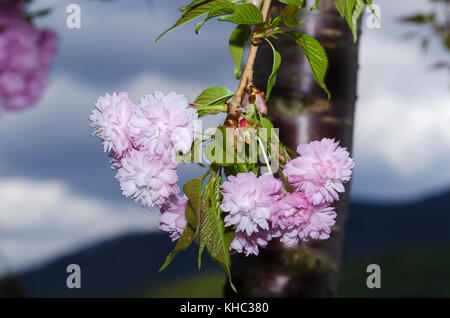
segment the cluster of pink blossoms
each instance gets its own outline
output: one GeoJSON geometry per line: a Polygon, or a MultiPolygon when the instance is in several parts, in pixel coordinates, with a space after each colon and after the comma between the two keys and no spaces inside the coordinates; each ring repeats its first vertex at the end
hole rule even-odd
{"type": "Polygon", "coordinates": [[[196,110],[188,107],[188,101],[184,96],[173,93],[166,95],[159,92],[143,97],[138,105],[132,102],[126,93],[105,94],[96,101],[95,108],[89,118],[95,134],[102,140],[105,152],[109,152],[112,159],[112,168],[117,169],[116,179],[120,184],[123,195],[132,199],[151,209],[156,206],[161,208],[161,229],[170,233],[173,239],[178,238],[186,223],[184,213],[187,199],[179,197],[178,179],[177,172],[178,164],[175,158],[177,152],[186,153],[190,150],[194,135],[194,122],[197,118],[196,110]]]}
{"type": "MultiPolygon", "coordinates": [[[[315,141],[297,146],[298,157],[288,162],[282,170],[291,188],[286,190],[285,184],[271,174],[264,174],[258,177],[253,172],[241,173],[229,177],[221,186],[222,203],[221,210],[226,213],[224,226],[233,228],[235,236],[230,245],[230,253],[259,254],[259,248],[265,248],[273,238],[279,238],[280,242],[289,247],[296,245],[300,240],[305,241],[309,239],[327,239],[335,222],[336,213],[330,204],[339,199],[339,193],[344,192],[344,183],[350,180],[354,163],[346,149],[333,139],[324,138],[320,141],[315,141]]],[[[178,239],[186,225],[185,210],[189,198],[179,195],[176,154],[190,151],[194,136],[194,122],[198,117],[196,110],[190,106],[184,96],[173,93],[166,95],[159,92],[143,97],[139,105],[132,102],[126,93],[107,94],[96,101],[95,108],[89,118],[95,134],[103,141],[104,151],[113,156],[112,167],[118,170],[116,176],[124,196],[131,198],[149,208],[159,207],[161,212],[159,229],[169,233],[172,240],[178,239]]]]}
{"type": "Polygon", "coordinates": [[[30,107],[38,102],[47,83],[47,75],[51,62],[52,58],[57,51],[58,41],[56,34],[49,30],[39,30],[30,23],[22,20],[22,8],[24,1],[14,0],[0,0],[0,107],[9,110],[18,110],[30,107]]]}
{"type": "Polygon", "coordinates": [[[333,201],[339,199],[338,193],[344,192],[344,183],[350,180],[354,163],[345,148],[339,147],[337,142],[333,139],[325,138],[319,141],[298,145],[297,151],[300,156],[287,163],[283,171],[294,192],[289,193],[283,187],[283,183],[270,174],[265,174],[259,177],[251,172],[230,176],[227,181],[223,183],[221,193],[223,197],[222,210],[229,213],[225,218],[226,226],[233,226],[236,235],[230,246],[230,251],[241,253],[258,255],[260,247],[266,247],[271,238],[278,237],[285,246],[291,247],[296,245],[300,240],[305,241],[309,239],[326,239],[330,237],[331,228],[335,223],[336,212],[330,205],[333,201]]]}

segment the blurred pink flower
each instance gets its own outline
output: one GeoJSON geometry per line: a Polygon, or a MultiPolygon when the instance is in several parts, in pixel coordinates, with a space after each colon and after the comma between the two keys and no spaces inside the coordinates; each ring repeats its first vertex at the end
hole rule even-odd
{"type": "Polygon", "coordinates": [[[234,226],[236,232],[244,232],[249,236],[260,231],[269,229],[269,225],[268,221],[271,213],[271,206],[274,201],[281,196],[282,181],[274,178],[271,174],[265,174],[259,177],[251,172],[246,173],[240,173],[235,176],[229,176],[228,180],[221,185],[223,198],[221,209],[228,214],[225,217],[226,226],[234,226]]]}
{"type": "Polygon", "coordinates": [[[95,128],[94,134],[96,134],[103,142],[105,152],[114,152],[115,158],[121,158],[127,151],[131,150],[133,146],[130,133],[129,125],[130,121],[134,114],[135,106],[133,102],[128,98],[128,94],[123,92],[119,93],[114,92],[112,95],[107,94],[103,97],[99,97],[95,105],[96,109],[94,109],[89,117],[91,122],[91,127],[95,128]]]}
{"type": "Polygon", "coordinates": [[[335,142],[334,139],[324,138],[320,141],[314,141],[307,144],[300,144],[296,151],[301,155],[285,165],[284,172],[290,184],[298,191],[303,191],[308,199],[315,205],[319,205],[329,203],[339,199],[338,193],[344,192],[344,183],[350,180],[354,163],[346,149],[338,146],[339,142],[335,142]]]}
{"type": "Polygon", "coordinates": [[[185,216],[185,212],[188,199],[186,195],[182,197],[178,195],[172,195],[166,203],[161,207],[160,212],[161,210],[160,224],[159,228],[161,231],[168,232],[173,241],[179,238],[185,227],[187,223],[185,216]]]}
{"type": "Polygon", "coordinates": [[[53,57],[56,52],[58,44],[58,40],[56,34],[49,30],[39,30],[30,23],[22,20],[22,9],[23,1],[3,1],[0,1],[0,108],[4,108],[10,110],[17,110],[26,108],[32,106],[38,102],[47,83],[47,74],[53,57]]]}
{"type": "Polygon", "coordinates": [[[179,192],[179,187],[175,184],[178,180],[177,171],[178,164],[173,160],[148,159],[144,152],[133,149],[121,160],[121,166],[116,174],[116,178],[120,184],[121,189],[124,196],[129,197],[149,208],[156,206],[162,206],[170,196],[179,192]]]}

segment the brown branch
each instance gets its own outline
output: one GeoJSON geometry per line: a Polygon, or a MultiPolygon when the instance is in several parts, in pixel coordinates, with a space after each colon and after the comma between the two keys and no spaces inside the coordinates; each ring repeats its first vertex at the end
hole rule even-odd
{"type": "MultiPolygon", "coordinates": [[[[236,122],[241,112],[240,108],[241,106],[243,96],[247,87],[252,84],[253,78],[253,68],[260,40],[257,35],[258,35],[258,27],[256,27],[252,33],[251,42],[251,46],[244,69],[238,88],[234,97],[228,106],[228,115],[225,124],[229,123],[230,119],[232,122],[236,122]]],[[[268,16],[271,4],[271,0],[264,0],[261,10],[263,16],[263,20],[266,21],[268,16]]]]}

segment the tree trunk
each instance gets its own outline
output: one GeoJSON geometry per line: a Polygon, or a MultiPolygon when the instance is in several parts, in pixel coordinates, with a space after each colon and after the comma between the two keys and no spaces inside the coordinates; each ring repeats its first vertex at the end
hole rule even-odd
{"type": "MultiPolygon", "coordinates": [[[[308,14],[304,23],[299,27],[299,31],[314,37],[325,47],[329,60],[329,67],[326,78],[326,84],[332,96],[329,102],[326,95],[314,79],[308,62],[296,43],[286,36],[281,36],[274,43],[283,60],[278,74],[276,86],[271,95],[269,107],[275,126],[280,128],[280,138],[284,144],[294,150],[298,144],[327,137],[335,138],[351,151],[352,141],[354,110],[356,95],[358,45],[353,43],[353,38],[346,21],[340,16],[331,0],[322,0],[318,9],[308,14]]],[[[348,184],[345,193],[335,205],[337,213],[337,221],[328,240],[322,241],[312,240],[295,248],[285,248],[275,241],[266,249],[261,249],[258,257],[247,257],[240,255],[232,256],[232,277],[238,291],[237,295],[226,285],[225,296],[254,297],[332,297],[336,296],[343,238],[348,204],[348,184]]],[[[255,87],[264,88],[272,66],[272,52],[266,45],[262,45],[258,53],[255,66],[255,87]]],[[[280,10],[275,5],[272,10],[280,10]]]]}

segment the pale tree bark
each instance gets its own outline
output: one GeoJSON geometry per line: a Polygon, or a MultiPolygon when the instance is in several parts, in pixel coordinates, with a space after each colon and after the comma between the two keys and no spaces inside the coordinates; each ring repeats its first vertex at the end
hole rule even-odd
{"type": "MultiPolygon", "coordinates": [[[[353,43],[353,38],[345,19],[341,17],[335,8],[332,0],[322,0],[318,9],[308,14],[304,23],[298,30],[315,38],[325,47],[329,60],[329,67],[326,78],[326,84],[333,97],[328,101],[326,95],[313,78],[308,62],[296,43],[286,36],[281,36],[274,42],[276,49],[280,52],[283,59],[277,78],[277,83],[271,95],[269,107],[275,126],[279,128],[282,142],[293,150],[298,144],[327,137],[335,138],[341,141],[341,145],[351,150],[352,142],[358,63],[358,45],[353,43]]],[[[337,292],[338,278],[348,202],[348,184],[345,193],[335,205],[337,213],[337,222],[329,239],[324,241],[312,241],[300,244],[297,248],[286,249],[275,240],[267,249],[260,250],[260,255],[256,257],[248,257],[233,254],[231,267],[233,280],[240,294],[233,293],[227,285],[225,289],[225,296],[254,297],[335,297],[337,292]]],[[[256,87],[264,89],[267,78],[271,71],[272,63],[272,50],[265,45],[259,49],[254,68],[254,83],[256,87]]],[[[271,10],[279,10],[276,5],[271,10]]],[[[308,8],[312,5],[309,1],[308,8]]]]}

